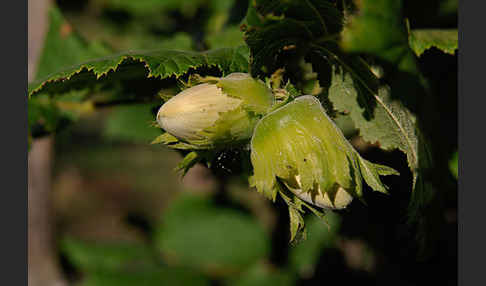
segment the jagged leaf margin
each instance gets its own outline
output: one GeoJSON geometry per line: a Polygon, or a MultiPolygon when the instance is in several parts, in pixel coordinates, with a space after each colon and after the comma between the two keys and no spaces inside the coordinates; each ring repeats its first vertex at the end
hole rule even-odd
{"type": "Polygon", "coordinates": [[[159,50],[144,52],[129,51],[108,57],[93,60],[67,68],[63,70],[50,75],[29,85],[28,92],[29,97],[44,91],[54,94],[63,91],[81,88],[96,84],[100,80],[106,78],[109,74],[115,76],[109,80],[120,79],[157,78],[162,79],[173,76],[177,78],[191,70],[203,67],[218,67],[224,74],[234,72],[247,72],[248,68],[248,60],[249,52],[247,46],[240,46],[235,48],[224,48],[202,52],[198,52],[163,49],[159,50]]]}
{"type": "MultiPolygon", "coordinates": [[[[331,84],[329,91],[329,98],[333,104],[334,108],[349,115],[358,129],[363,139],[371,143],[378,142],[383,150],[399,149],[406,154],[408,165],[413,174],[412,195],[409,207],[409,216],[412,222],[417,219],[421,210],[431,198],[433,190],[427,186],[423,178],[432,165],[432,159],[425,140],[419,129],[415,116],[397,100],[392,100],[390,96],[390,87],[382,86],[376,91],[370,88],[362,77],[356,73],[348,66],[334,66],[331,84]],[[365,102],[374,101],[375,105],[372,107],[365,102]]],[[[369,70],[368,77],[373,76],[369,70]]]]}

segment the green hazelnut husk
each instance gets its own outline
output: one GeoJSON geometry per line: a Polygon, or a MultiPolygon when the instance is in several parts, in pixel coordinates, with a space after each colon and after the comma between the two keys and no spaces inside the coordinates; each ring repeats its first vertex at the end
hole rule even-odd
{"type": "Polygon", "coordinates": [[[372,163],[362,158],[347,140],[339,129],[325,112],[317,98],[308,95],[299,97],[293,101],[271,112],[262,118],[255,127],[254,133],[251,141],[251,160],[254,170],[251,182],[256,189],[270,199],[275,200],[278,189],[277,184],[282,183],[295,195],[301,199],[319,207],[338,209],[346,207],[354,197],[360,198],[362,194],[362,179],[375,190],[386,193],[386,186],[381,182],[379,175],[398,174],[395,170],[388,167],[372,163]]]}
{"type": "Polygon", "coordinates": [[[161,128],[181,142],[185,149],[210,149],[248,142],[253,132],[254,127],[260,118],[269,111],[275,102],[271,89],[261,81],[253,78],[247,73],[232,73],[225,77],[219,78],[212,77],[205,82],[184,90],[167,101],[159,110],[157,116],[157,121],[161,128]]]}

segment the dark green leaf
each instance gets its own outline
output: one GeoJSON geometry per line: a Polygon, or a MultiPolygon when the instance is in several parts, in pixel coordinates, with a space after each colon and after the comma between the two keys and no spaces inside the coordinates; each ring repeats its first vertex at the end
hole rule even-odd
{"type": "Polygon", "coordinates": [[[342,26],[343,18],[342,14],[331,2],[314,0],[296,1],[259,0],[261,1],[251,1],[245,21],[246,28],[245,39],[251,51],[251,71],[253,75],[271,74],[279,68],[284,67],[291,68],[292,62],[305,52],[311,42],[337,36],[342,26]]]}
{"type": "Polygon", "coordinates": [[[459,0],[443,0],[440,5],[439,8],[439,13],[442,15],[457,14],[458,8],[458,4],[459,0]]]}

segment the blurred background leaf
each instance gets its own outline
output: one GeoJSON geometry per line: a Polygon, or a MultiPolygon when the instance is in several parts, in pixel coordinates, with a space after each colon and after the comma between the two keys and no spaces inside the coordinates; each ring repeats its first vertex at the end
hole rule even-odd
{"type": "Polygon", "coordinates": [[[104,135],[107,139],[146,144],[150,143],[153,139],[162,133],[161,129],[155,126],[154,125],[154,116],[151,111],[158,108],[161,104],[155,103],[157,104],[137,104],[124,106],[122,105],[114,108],[107,119],[104,131],[104,135]]]}
{"type": "Polygon", "coordinates": [[[214,206],[208,201],[202,198],[192,197],[181,197],[176,201],[172,202],[162,218],[162,224],[157,227],[155,240],[158,248],[167,262],[172,265],[187,265],[211,274],[224,276],[237,273],[264,258],[268,253],[270,247],[268,238],[260,225],[251,216],[232,209],[228,209],[214,206]]]}
{"type": "Polygon", "coordinates": [[[211,285],[208,279],[201,275],[184,269],[159,267],[152,269],[145,269],[137,271],[110,271],[90,273],[82,282],[75,285],[84,286],[130,286],[134,285],[147,286],[165,285],[198,286],[207,286],[211,285]]]}
{"type": "Polygon", "coordinates": [[[46,37],[44,46],[39,61],[37,69],[36,78],[42,78],[65,67],[77,64],[95,58],[107,55],[112,51],[109,48],[98,42],[87,42],[81,38],[73,28],[70,23],[66,21],[61,12],[56,6],[52,6],[49,11],[49,28],[46,37]]]}
{"type": "Polygon", "coordinates": [[[225,285],[246,286],[286,286],[295,285],[296,279],[294,273],[285,270],[281,270],[264,263],[258,263],[248,269],[244,272],[238,277],[228,281],[225,285]]]}
{"type": "Polygon", "coordinates": [[[458,176],[458,152],[456,151],[453,155],[451,159],[450,160],[449,167],[451,172],[457,180],[458,176]]]}
{"type": "Polygon", "coordinates": [[[115,271],[127,271],[138,268],[153,267],[157,264],[151,250],[147,245],[135,243],[122,243],[117,241],[111,242],[102,242],[98,241],[92,242],[87,242],[71,237],[66,237],[61,242],[61,250],[67,257],[74,267],[83,271],[90,272],[115,271]]]}

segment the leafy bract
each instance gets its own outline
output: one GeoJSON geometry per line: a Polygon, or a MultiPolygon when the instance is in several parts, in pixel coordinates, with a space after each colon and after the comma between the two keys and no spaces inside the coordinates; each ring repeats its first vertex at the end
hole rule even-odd
{"type": "Polygon", "coordinates": [[[257,191],[274,201],[278,192],[289,206],[291,241],[295,239],[298,234],[304,234],[304,222],[300,213],[303,213],[302,205],[309,207],[303,201],[320,207],[333,208],[344,208],[351,201],[352,197],[362,198],[362,179],[376,191],[387,193],[386,187],[380,180],[379,175],[399,174],[391,168],[371,163],[362,158],[346,139],[342,133],[328,116],[317,99],[309,95],[300,97],[268,114],[259,121],[255,128],[251,143],[251,161],[255,171],[250,183],[255,186],[257,191]],[[284,195],[280,181],[284,184],[297,198],[292,195],[284,195]],[[338,191],[346,197],[336,195],[338,191]]]}
{"type": "Polygon", "coordinates": [[[437,29],[417,29],[409,31],[409,42],[410,46],[417,56],[421,56],[425,50],[435,47],[445,53],[453,55],[455,51],[458,47],[458,30],[456,29],[441,30],[437,29]]]}
{"type": "Polygon", "coordinates": [[[379,175],[398,174],[393,169],[383,166],[374,164],[363,159],[346,139],[342,133],[328,116],[317,99],[308,95],[299,97],[290,103],[270,113],[261,119],[256,126],[251,142],[251,159],[254,170],[253,182],[257,189],[268,198],[274,200],[278,191],[276,186],[279,179],[289,181],[298,175],[300,179],[300,189],[314,196],[318,196],[317,186],[324,195],[324,193],[334,192],[339,186],[357,197],[362,197],[362,174],[366,182],[375,190],[386,193],[386,188],[380,180],[379,175]]]}
{"type": "Polygon", "coordinates": [[[289,255],[289,266],[301,276],[308,277],[312,276],[323,250],[334,247],[337,240],[341,222],[341,218],[335,213],[330,212],[326,215],[327,225],[321,220],[314,216],[306,218],[306,224],[311,235],[305,240],[291,249],[289,255]]]}

